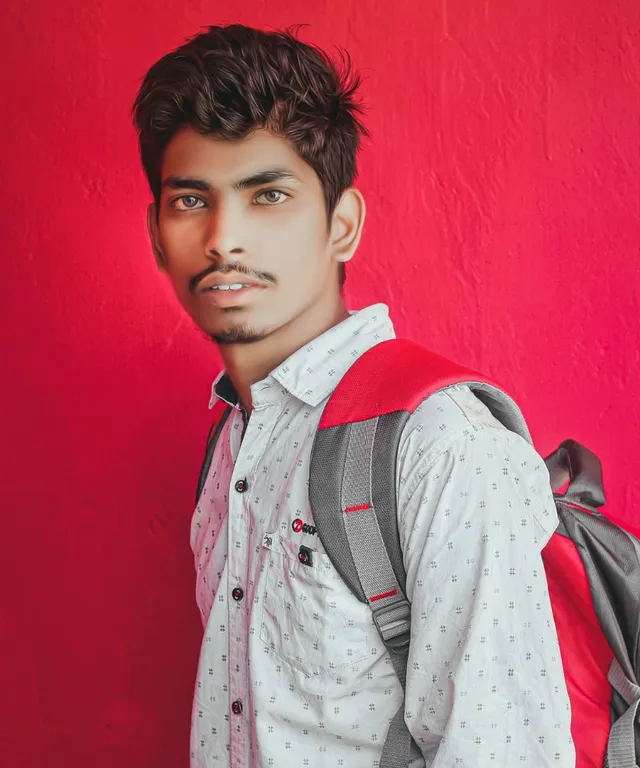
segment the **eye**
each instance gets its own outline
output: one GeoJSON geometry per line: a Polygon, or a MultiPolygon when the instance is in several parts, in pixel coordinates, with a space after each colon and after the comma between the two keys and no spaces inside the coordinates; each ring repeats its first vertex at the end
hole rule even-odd
{"type": "Polygon", "coordinates": [[[255,200],[256,204],[261,205],[276,205],[281,203],[290,196],[280,190],[274,189],[264,191],[257,196],[255,200]],[[266,202],[259,202],[262,198],[266,202]]]}
{"type": "Polygon", "coordinates": [[[194,210],[203,207],[204,203],[201,199],[193,195],[184,195],[174,199],[171,203],[171,207],[179,211],[194,210]]]}

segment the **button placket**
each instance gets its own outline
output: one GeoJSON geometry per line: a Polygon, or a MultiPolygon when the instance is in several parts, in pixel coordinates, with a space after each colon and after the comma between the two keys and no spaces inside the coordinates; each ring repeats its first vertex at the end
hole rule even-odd
{"type": "Polygon", "coordinates": [[[250,560],[249,551],[257,542],[253,541],[252,534],[262,537],[252,530],[250,506],[257,497],[256,484],[258,480],[255,473],[258,459],[266,450],[272,429],[277,417],[276,409],[270,408],[267,419],[266,407],[256,404],[246,426],[246,431],[235,455],[234,468],[229,490],[228,505],[228,549],[227,594],[230,598],[227,605],[228,629],[228,660],[229,686],[228,691],[231,714],[237,715],[234,726],[230,729],[230,766],[244,766],[248,749],[247,728],[247,718],[242,714],[249,684],[247,662],[249,654],[249,643],[252,603],[250,581],[255,574],[247,573],[247,564],[250,560]],[[235,601],[235,607],[230,606],[235,601]]]}
{"type": "Polygon", "coordinates": [[[254,493],[247,493],[253,486],[253,469],[255,458],[265,433],[256,429],[256,420],[253,413],[244,425],[242,438],[235,456],[234,475],[231,479],[228,514],[228,596],[228,650],[229,690],[230,709],[235,724],[230,730],[230,766],[249,765],[245,762],[248,748],[245,717],[243,713],[248,683],[247,659],[249,654],[249,637],[250,607],[244,589],[249,589],[247,569],[248,553],[250,545],[250,520],[249,505],[254,493]]]}

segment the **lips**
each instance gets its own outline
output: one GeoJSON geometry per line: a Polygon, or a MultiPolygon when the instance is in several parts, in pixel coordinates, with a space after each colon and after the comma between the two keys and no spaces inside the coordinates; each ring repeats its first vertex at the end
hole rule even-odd
{"type": "Polygon", "coordinates": [[[259,288],[263,287],[261,284],[243,277],[238,277],[232,278],[218,274],[212,274],[202,280],[197,287],[197,292],[232,293],[247,288],[259,288]]]}
{"type": "Polygon", "coordinates": [[[215,285],[205,290],[213,291],[217,291],[234,292],[249,287],[248,284],[236,283],[231,284],[227,284],[215,285]]]}
{"type": "Polygon", "coordinates": [[[256,284],[240,283],[221,283],[206,287],[202,286],[198,289],[197,295],[200,301],[219,308],[240,308],[249,304],[256,295],[262,291],[264,287],[256,284]],[[226,286],[235,286],[240,285],[240,288],[234,289],[226,286]]]}

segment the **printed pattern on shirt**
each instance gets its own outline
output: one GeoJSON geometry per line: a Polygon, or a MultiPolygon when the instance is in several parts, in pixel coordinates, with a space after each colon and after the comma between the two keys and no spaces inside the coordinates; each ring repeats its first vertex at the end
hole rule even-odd
{"type": "MultiPolygon", "coordinates": [[[[196,597],[204,628],[193,706],[191,768],[274,766],[378,766],[389,723],[403,698],[400,685],[366,607],[353,596],[334,569],[316,533],[308,498],[308,477],[311,448],[324,403],[352,362],[377,342],[394,336],[385,306],[378,305],[355,314],[301,350],[251,390],[254,407],[242,441],[243,415],[236,409],[225,426],[193,518],[191,539],[197,574],[196,597]]],[[[398,462],[398,515],[413,613],[405,718],[430,767],[490,765],[573,766],[568,702],[539,552],[557,523],[544,462],[522,439],[505,431],[466,387],[432,396],[410,418],[401,440],[398,462]]]]}

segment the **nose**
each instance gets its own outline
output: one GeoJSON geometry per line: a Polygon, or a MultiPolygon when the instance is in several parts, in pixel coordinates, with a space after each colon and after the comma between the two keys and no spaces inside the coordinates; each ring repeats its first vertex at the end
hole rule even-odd
{"type": "Polygon", "coordinates": [[[232,202],[219,201],[212,210],[205,236],[205,251],[208,258],[213,260],[220,261],[232,260],[245,252],[244,241],[246,234],[246,227],[243,232],[242,216],[239,204],[234,206],[232,202]]]}

